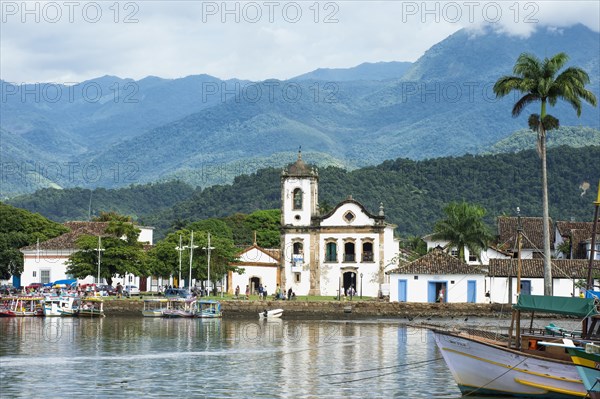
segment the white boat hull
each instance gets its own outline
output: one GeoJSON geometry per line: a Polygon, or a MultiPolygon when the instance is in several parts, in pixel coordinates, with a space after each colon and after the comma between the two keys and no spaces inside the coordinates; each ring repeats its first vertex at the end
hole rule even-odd
{"type": "Polygon", "coordinates": [[[265,312],[260,312],[259,314],[259,318],[277,318],[281,317],[282,313],[283,313],[283,309],[272,309],[274,310],[267,311],[265,315],[265,312]]]}
{"type": "Polygon", "coordinates": [[[490,344],[483,343],[470,338],[456,336],[445,332],[435,331],[435,340],[454,378],[463,394],[507,396],[530,398],[582,398],[586,396],[586,391],[575,365],[571,363],[529,355],[513,350],[490,344]]]}

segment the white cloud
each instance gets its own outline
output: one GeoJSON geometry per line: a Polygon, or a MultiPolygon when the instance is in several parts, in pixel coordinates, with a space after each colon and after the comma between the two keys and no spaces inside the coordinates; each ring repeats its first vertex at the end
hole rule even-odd
{"type": "Polygon", "coordinates": [[[542,26],[565,27],[579,22],[599,32],[600,3],[589,1],[497,2],[348,1],[296,2],[285,1],[265,2],[195,2],[159,1],[118,2],[80,2],[74,7],[68,2],[27,2],[27,10],[22,9],[24,2],[2,1],[0,32],[0,78],[14,82],[67,81],[80,81],[107,74],[138,79],[151,75],[169,78],[205,73],[222,78],[238,78],[256,80],[271,78],[285,79],[321,67],[349,67],[365,62],[388,61],[415,61],[428,48],[464,26],[475,31],[485,25],[492,25],[496,30],[524,37],[542,26]]]}

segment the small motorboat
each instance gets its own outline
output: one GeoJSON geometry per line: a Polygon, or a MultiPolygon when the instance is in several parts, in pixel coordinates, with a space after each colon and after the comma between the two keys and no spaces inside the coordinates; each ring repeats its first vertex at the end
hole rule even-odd
{"type": "Polygon", "coordinates": [[[283,309],[279,309],[267,310],[266,309],[262,312],[259,312],[259,318],[277,318],[281,317],[282,313],[283,313],[283,309]]]}

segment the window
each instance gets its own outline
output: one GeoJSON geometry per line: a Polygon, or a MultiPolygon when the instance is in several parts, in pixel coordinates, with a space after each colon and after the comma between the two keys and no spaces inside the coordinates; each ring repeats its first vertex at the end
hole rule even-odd
{"type": "Polygon", "coordinates": [[[301,242],[293,242],[292,266],[295,267],[302,267],[303,265],[303,243],[301,242]]]}
{"type": "Polygon", "coordinates": [[[34,279],[37,275],[37,271],[34,270],[33,273],[32,272],[34,279]]]}
{"type": "Polygon", "coordinates": [[[344,262],[355,262],[355,244],[352,242],[346,242],[344,245],[344,262]]]}
{"type": "Polygon", "coordinates": [[[45,284],[50,283],[50,270],[41,270],[40,273],[40,283],[45,284]]]}
{"type": "Polygon", "coordinates": [[[349,211],[345,213],[343,217],[344,219],[347,223],[351,223],[355,218],[355,215],[350,211],[349,211]]]}
{"type": "Polygon", "coordinates": [[[469,255],[469,260],[470,262],[474,262],[477,261],[477,256],[472,254],[469,255]]]}
{"type": "Polygon", "coordinates": [[[451,255],[455,257],[458,257],[458,250],[456,249],[452,249],[451,251],[451,255]]]}
{"type": "Polygon", "coordinates": [[[371,242],[363,242],[362,247],[362,261],[365,262],[373,262],[374,260],[373,247],[373,243],[371,242]]]}
{"type": "Polygon", "coordinates": [[[335,242],[327,242],[326,244],[326,248],[325,261],[328,262],[337,262],[337,243],[335,242]]]}
{"type": "Polygon", "coordinates": [[[301,281],[301,273],[294,273],[295,275],[295,281],[296,283],[300,283],[301,281]]]}
{"type": "Polygon", "coordinates": [[[298,210],[302,209],[302,196],[303,194],[301,189],[300,188],[296,188],[293,192],[293,208],[294,210],[298,210]]]}

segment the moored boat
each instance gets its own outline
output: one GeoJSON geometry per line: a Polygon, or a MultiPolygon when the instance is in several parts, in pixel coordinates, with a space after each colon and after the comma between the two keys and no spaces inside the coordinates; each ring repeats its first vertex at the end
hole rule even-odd
{"type": "Polygon", "coordinates": [[[71,316],[77,313],[78,302],[78,298],[73,296],[47,296],[42,300],[43,310],[44,316],[48,317],[55,316],[71,316]]]}
{"type": "Polygon", "coordinates": [[[169,302],[168,298],[147,298],[149,299],[144,299],[144,303],[142,313],[144,317],[164,317],[164,311],[170,309],[169,302]]]}
{"type": "Polygon", "coordinates": [[[4,302],[2,307],[0,310],[0,316],[9,317],[43,316],[43,311],[42,304],[43,298],[34,296],[17,296],[15,297],[11,297],[3,298],[4,302]]]}
{"type": "Polygon", "coordinates": [[[163,316],[171,318],[188,318],[194,316],[193,311],[193,305],[195,300],[191,299],[177,298],[169,298],[169,308],[163,311],[163,316]]]}
{"type": "Polygon", "coordinates": [[[193,305],[193,313],[194,317],[203,318],[217,318],[222,317],[222,314],[220,302],[213,300],[197,300],[193,305]]]}
{"type": "Polygon", "coordinates": [[[575,364],[590,398],[593,399],[600,399],[600,346],[591,343],[586,345],[586,349],[580,348],[569,348],[567,349],[572,359],[575,364]]]}
{"type": "Polygon", "coordinates": [[[266,308],[263,312],[259,312],[259,318],[277,318],[281,317],[282,313],[283,313],[283,309],[278,309],[266,310],[266,308]]]}
{"type": "Polygon", "coordinates": [[[73,314],[81,317],[101,317],[105,316],[103,308],[103,300],[98,297],[87,297],[85,298],[81,298],[80,303],[77,308],[77,311],[73,314]]]}

